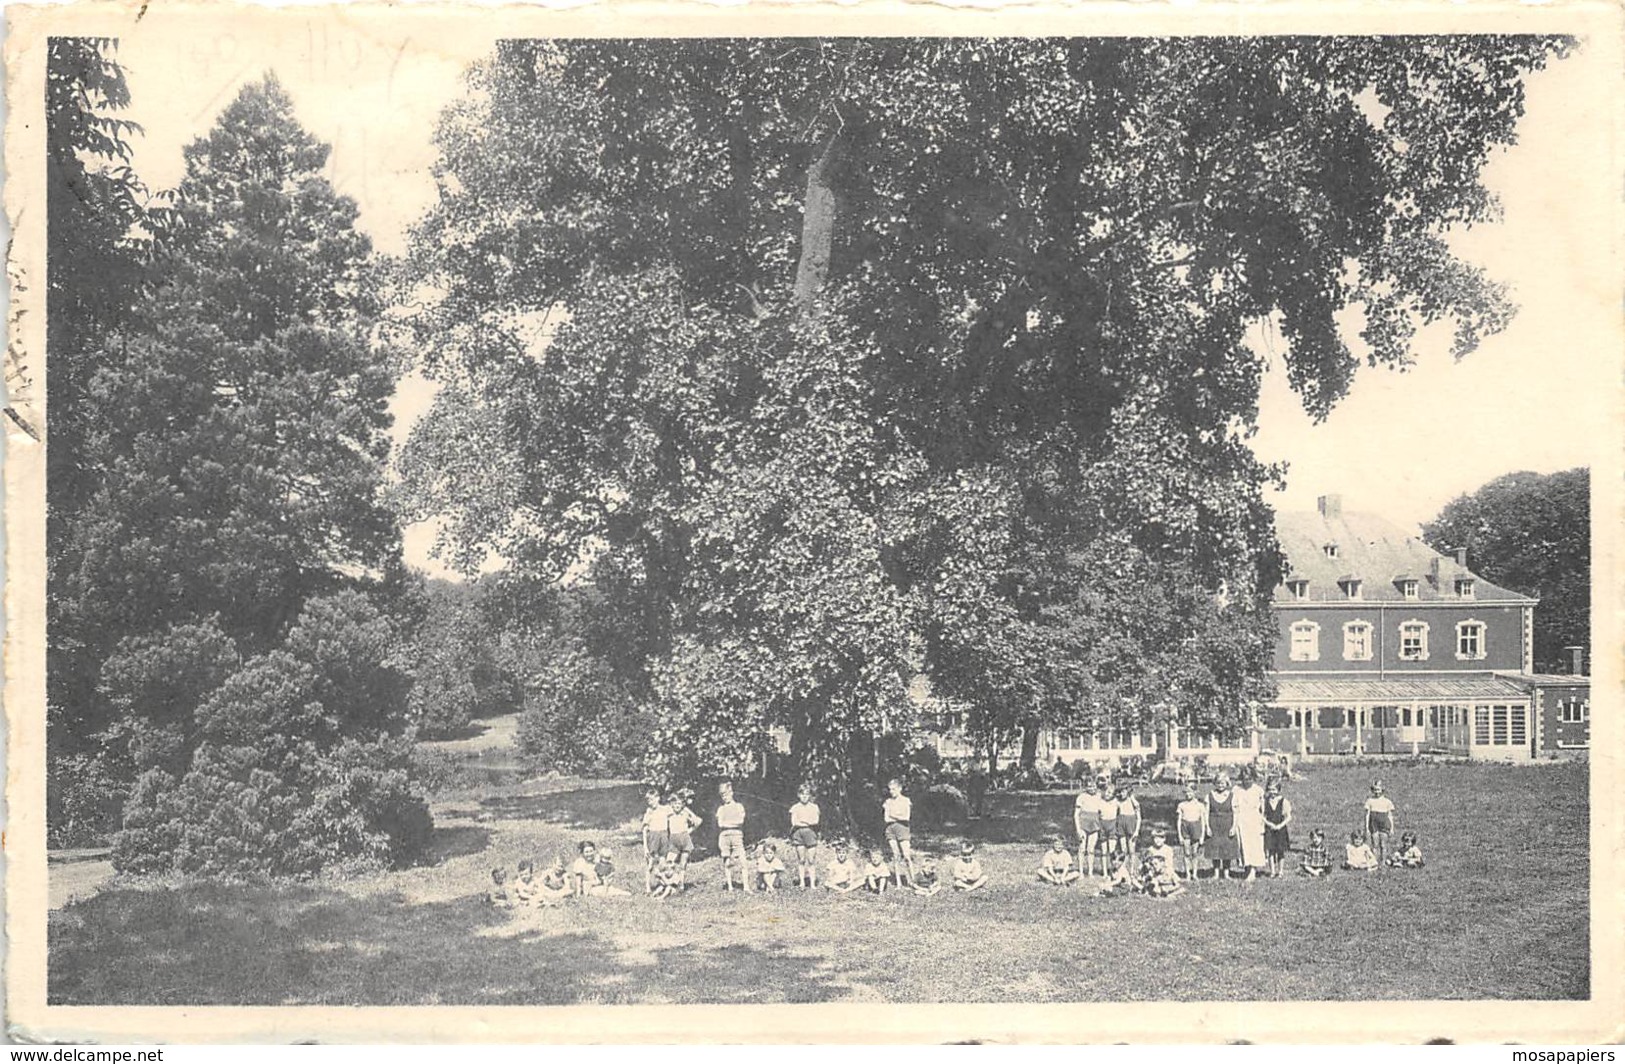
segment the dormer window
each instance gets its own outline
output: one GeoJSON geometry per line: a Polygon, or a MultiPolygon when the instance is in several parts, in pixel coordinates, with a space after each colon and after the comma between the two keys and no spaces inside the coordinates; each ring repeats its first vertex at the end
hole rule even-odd
{"type": "Polygon", "coordinates": [[[1339,545],[1335,542],[1329,542],[1323,545],[1323,552],[1326,558],[1331,559],[1335,559],[1339,557],[1339,545]]]}
{"type": "Polygon", "coordinates": [[[1296,599],[1307,599],[1308,580],[1303,578],[1291,578],[1286,581],[1285,585],[1290,595],[1296,599]]]}
{"type": "Polygon", "coordinates": [[[1416,600],[1419,595],[1419,580],[1411,577],[1401,577],[1396,581],[1403,597],[1409,600],[1416,600]]]}
{"type": "Polygon", "coordinates": [[[1457,596],[1461,598],[1473,598],[1475,593],[1475,581],[1470,578],[1458,578],[1455,582],[1455,588],[1457,596]]]}
{"type": "Polygon", "coordinates": [[[1353,600],[1358,600],[1362,598],[1362,590],[1363,582],[1360,578],[1352,576],[1346,576],[1340,579],[1339,584],[1348,599],[1353,600]]]}

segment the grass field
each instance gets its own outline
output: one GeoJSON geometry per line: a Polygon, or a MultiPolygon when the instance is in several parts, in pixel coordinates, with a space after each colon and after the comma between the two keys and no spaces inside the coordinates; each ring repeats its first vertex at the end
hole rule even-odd
{"type": "MultiPolygon", "coordinates": [[[[965,836],[980,840],[991,887],[972,895],[726,895],[714,856],[699,862],[683,898],[590,898],[563,909],[509,916],[482,904],[490,866],[561,854],[581,837],[610,842],[625,876],[635,874],[637,787],[577,781],[491,783],[439,798],[434,858],[423,867],[354,880],[275,886],[118,880],[50,915],[49,999],[53,1004],[509,1004],[881,1001],[1085,1001],[1263,999],[1571,999],[1589,996],[1587,767],[1567,763],[1521,767],[1486,765],[1390,765],[1380,770],[1398,807],[1400,828],[1419,831],[1429,866],[1417,872],[1336,873],[1327,881],[1201,882],[1183,897],[1098,899],[1033,881],[1043,838],[1070,821],[1071,795],[997,795],[988,818],[945,833],[915,832],[920,847],[941,854],[965,836]]],[[[1294,846],[1318,825],[1339,845],[1357,819],[1372,768],[1316,765],[1287,791],[1295,806],[1294,846]]],[[[1148,822],[1168,822],[1175,797],[1169,787],[1141,791],[1148,822]]],[[[773,807],[757,806],[751,820],[766,823],[773,807]]]]}

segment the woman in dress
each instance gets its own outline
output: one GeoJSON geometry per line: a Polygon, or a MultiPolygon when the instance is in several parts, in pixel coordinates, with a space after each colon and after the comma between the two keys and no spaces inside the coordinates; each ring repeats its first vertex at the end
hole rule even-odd
{"type": "Polygon", "coordinates": [[[1248,771],[1243,774],[1242,785],[1234,790],[1233,805],[1241,862],[1247,867],[1246,880],[1251,881],[1266,864],[1264,841],[1264,789],[1258,781],[1255,773],[1248,771]]]}
{"type": "Polygon", "coordinates": [[[1208,823],[1209,832],[1204,844],[1204,856],[1213,864],[1215,878],[1229,877],[1231,867],[1238,858],[1237,832],[1234,811],[1234,796],[1228,774],[1220,772],[1207,799],[1208,823]]]}

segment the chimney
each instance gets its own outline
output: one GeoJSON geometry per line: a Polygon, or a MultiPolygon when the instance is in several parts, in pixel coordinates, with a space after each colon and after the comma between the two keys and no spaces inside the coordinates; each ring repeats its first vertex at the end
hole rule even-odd
{"type": "Polygon", "coordinates": [[[1584,675],[1584,667],[1583,646],[1567,646],[1563,648],[1565,657],[1568,664],[1568,674],[1578,676],[1584,675]]]}
{"type": "Polygon", "coordinates": [[[1468,568],[1467,559],[1467,548],[1458,546],[1455,550],[1455,556],[1456,564],[1464,570],[1468,568]]]}
{"type": "Polygon", "coordinates": [[[1317,503],[1319,512],[1325,519],[1338,519],[1341,515],[1341,496],[1336,494],[1327,494],[1319,497],[1317,503]]]}

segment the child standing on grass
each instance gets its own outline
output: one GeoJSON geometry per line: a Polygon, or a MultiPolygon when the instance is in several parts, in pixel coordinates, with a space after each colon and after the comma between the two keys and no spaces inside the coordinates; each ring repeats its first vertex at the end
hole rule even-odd
{"type": "Polygon", "coordinates": [[[921,867],[914,879],[912,886],[914,893],[923,896],[933,896],[941,890],[942,885],[939,878],[937,861],[933,857],[925,856],[922,860],[921,867]]]}
{"type": "Polygon", "coordinates": [[[1052,841],[1051,848],[1043,854],[1037,877],[1043,882],[1058,886],[1070,885],[1079,879],[1079,872],[1073,868],[1073,862],[1062,838],[1057,835],[1052,841]]]}
{"type": "Polygon", "coordinates": [[[1188,881],[1196,878],[1198,854],[1208,835],[1208,815],[1206,803],[1198,799],[1195,781],[1187,781],[1184,785],[1184,798],[1177,807],[1178,836],[1183,853],[1184,863],[1184,876],[1188,881]]]}
{"type": "Polygon", "coordinates": [[[1117,832],[1119,847],[1132,862],[1138,847],[1138,838],[1141,826],[1141,808],[1138,798],[1134,795],[1132,785],[1124,783],[1117,788],[1116,796],[1117,808],[1117,832]]]}
{"type": "Polygon", "coordinates": [[[1097,780],[1097,788],[1100,796],[1099,802],[1101,829],[1100,835],[1103,858],[1119,851],[1118,823],[1119,805],[1116,794],[1109,778],[1102,776],[1097,780]]]}
{"type": "Polygon", "coordinates": [[[862,870],[864,888],[879,895],[884,893],[890,880],[891,870],[885,862],[881,850],[871,849],[868,855],[868,862],[862,870]]]}
{"type": "Polygon", "coordinates": [[[774,843],[765,840],[759,845],[754,874],[760,878],[762,887],[768,892],[776,892],[786,871],[784,864],[778,855],[774,843]]]}
{"type": "Polygon", "coordinates": [[[1370,790],[1370,796],[1365,802],[1365,830],[1372,843],[1379,865],[1386,860],[1388,838],[1394,830],[1395,812],[1394,802],[1385,795],[1383,780],[1373,781],[1370,790]]]}
{"type": "Polygon", "coordinates": [[[726,781],[719,785],[719,805],[716,811],[716,824],[718,831],[718,849],[725,877],[725,889],[731,892],[733,888],[733,867],[737,862],[742,888],[747,892],[754,892],[753,876],[750,871],[743,830],[747,811],[735,798],[733,785],[726,781]]]}
{"type": "Polygon", "coordinates": [[[885,822],[885,833],[892,860],[892,867],[898,887],[904,884],[905,871],[908,883],[912,883],[914,872],[914,861],[911,846],[911,800],[904,795],[902,782],[895,778],[888,781],[889,797],[882,803],[885,822]]]}
{"type": "Polygon", "coordinates": [[[1332,858],[1325,839],[1325,832],[1320,829],[1313,829],[1310,834],[1308,846],[1300,863],[1300,873],[1313,878],[1322,878],[1328,875],[1332,868],[1332,858]]]}
{"type": "Polygon", "coordinates": [[[1289,824],[1292,818],[1291,803],[1284,797],[1282,783],[1279,778],[1272,777],[1267,787],[1263,807],[1265,833],[1264,842],[1266,861],[1266,874],[1275,877],[1280,877],[1290,846],[1289,824]]]}
{"type": "Polygon", "coordinates": [[[667,800],[672,813],[668,819],[667,844],[671,851],[677,855],[679,887],[686,887],[686,871],[694,850],[692,831],[701,824],[701,818],[689,808],[690,794],[686,791],[675,791],[667,800]]]}
{"type": "Polygon", "coordinates": [[[961,844],[959,855],[952,868],[953,887],[957,891],[972,891],[980,889],[987,884],[987,878],[975,854],[975,847],[971,842],[967,841],[961,844]]]}
{"type": "Polygon", "coordinates": [[[862,873],[844,845],[836,845],[834,852],[834,858],[826,871],[825,883],[828,888],[839,893],[850,893],[863,885],[862,873]]]}
{"type": "MultiPolygon", "coordinates": [[[[1076,800],[1074,811],[1074,823],[1079,841],[1078,865],[1081,873],[1093,878],[1095,851],[1099,845],[1102,827],[1100,818],[1101,802],[1094,779],[1086,777],[1083,782],[1083,789],[1076,800]]],[[[1102,872],[1105,873],[1105,855],[1102,853],[1102,872]]]]}
{"type": "Polygon", "coordinates": [[[1357,830],[1351,833],[1349,842],[1346,848],[1343,866],[1344,870],[1369,871],[1377,869],[1379,864],[1377,856],[1368,842],[1363,832],[1357,830]]]}
{"type": "Polygon", "coordinates": [[[669,848],[669,824],[672,813],[671,807],[662,800],[659,790],[651,787],[645,793],[646,806],[641,825],[642,839],[646,870],[646,891],[653,891],[653,871],[661,861],[669,848]]]}
{"type": "Polygon", "coordinates": [[[798,802],[790,807],[791,842],[795,850],[798,868],[798,881],[800,886],[807,889],[817,889],[817,879],[815,859],[818,843],[817,828],[820,822],[820,809],[814,800],[811,786],[803,783],[798,791],[798,802]]]}
{"type": "Polygon", "coordinates": [[[1389,864],[1394,867],[1409,868],[1422,868],[1424,863],[1415,832],[1408,831],[1402,834],[1399,846],[1396,851],[1389,859],[1389,864]]]}

